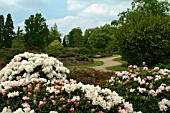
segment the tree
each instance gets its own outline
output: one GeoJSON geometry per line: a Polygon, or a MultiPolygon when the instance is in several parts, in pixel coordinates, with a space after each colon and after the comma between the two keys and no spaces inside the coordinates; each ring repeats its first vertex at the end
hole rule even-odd
{"type": "Polygon", "coordinates": [[[82,46],[85,47],[89,47],[88,43],[87,42],[89,38],[90,37],[92,32],[93,32],[93,29],[91,28],[87,29],[86,28],[84,35],[82,39],[82,46]]]}
{"type": "Polygon", "coordinates": [[[170,20],[169,16],[167,12],[169,11],[169,6],[170,6],[168,2],[162,1],[160,2],[156,0],[148,1],[150,0],[134,0],[132,3],[132,9],[129,9],[125,12],[120,13],[119,23],[119,27],[117,28],[116,35],[115,34],[121,53],[122,57],[130,64],[138,64],[136,65],[142,64],[143,61],[147,62],[148,66],[152,66],[162,61],[166,57],[168,53],[168,49],[170,42],[170,32],[169,34],[170,28],[170,20]]]}
{"type": "Polygon", "coordinates": [[[23,31],[22,29],[21,31],[19,26],[16,34],[16,38],[12,40],[12,48],[17,48],[24,49],[25,47],[25,45],[23,37],[23,31]]]}
{"type": "Polygon", "coordinates": [[[12,44],[12,41],[15,35],[13,22],[12,19],[11,14],[8,14],[6,20],[3,33],[4,35],[4,46],[7,48],[11,48],[12,44]]]}
{"type": "Polygon", "coordinates": [[[92,50],[98,50],[95,52],[99,51],[97,52],[110,52],[115,50],[114,48],[110,48],[114,46],[115,43],[113,41],[114,35],[113,35],[115,31],[115,27],[114,29],[111,25],[107,24],[106,25],[99,27],[98,27],[91,29],[87,29],[84,34],[83,41],[83,46],[91,49],[92,50]],[[112,44],[113,46],[111,46],[112,44]]]}
{"type": "Polygon", "coordinates": [[[57,24],[55,23],[53,27],[52,26],[49,33],[49,37],[48,37],[46,42],[47,44],[48,45],[55,40],[59,40],[60,44],[61,42],[61,37],[60,39],[61,35],[61,34],[58,30],[57,24]]]}
{"type": "Polygon", "coordinates": [[[73,28],[69,33],[67,36],[68,44],[69,47],[81,47],[82,45],[82,36],[83,38],[81,28],[77,27],[78,28],[73,28]]]}
{"type": "Polygon", "coordinates": [[[4,27],[4,16],[2,15],[0,15],[0,47],[1,49],[4,45],[3,46],[4,42],[4,37],[3,33],[4,27]]]}
{"type": "Polygon", "coordinates": [[[40,13],[36,13],[35,15],[31,15],[28,19],[25,20],[25,32],[26,32],[25,36],[25,40],[27,44],[28,47],[35,46],[39,48],[44,48],[46,45],[46,38],[48,38],[49,31],[48,27],[46,23],[46,19],[43,17],[42,16],[40,13]]]}

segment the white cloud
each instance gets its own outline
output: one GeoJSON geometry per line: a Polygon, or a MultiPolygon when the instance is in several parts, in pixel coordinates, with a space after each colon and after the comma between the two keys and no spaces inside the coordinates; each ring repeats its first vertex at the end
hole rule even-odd
{"type": "Polygon", "coordinates": [[[68,10],[78,10],[84,8],[87,4],[87,2],[86,1],[78,0],[67,0],[68,10]],[[81,1],[81,2],[80,3],[80,1],[81,1]]]}
{"type": "Polygon", "coordinates": [[[24,9],[25,10],[32,10],[37,9],[43,5],[48,4],[46,3],[50,3],[53,1],[51,0],[0,0],[0,7],[3,12],[10,12],[22,10],[24,9]]]}
{"type": "Polygon", "coordinates": [[[78,14],[81,16],[101,16],[99,17],[104,16],[116,16],[118,13],[115,11],[114,10],[112,7],[108,7],[107,5],[95,4],[91,4],[90,6],[86,8],[81,12],[78,14]]]}
{"type": "Polygon", "coordinates": [[[69,32],[69,30],[77,26],[75,24],[79,19],[79,18],[75,16],[65,16],[67,17],[57,19],[53,19],[47,20],[47,23],[49,26],[50,27],[54,25],[54,23],[56,23],[58,27],[58,30],[64,35],[69,32]]]}
{"type": "Polygon", "coordinates": [[[117,17],[118,13],[125,10],[130,6],[130,2],[129,1],[125,2],[120,2],[117,0],[67,0],[68,10],[71,11],[76,10],[77,12],[78,13],[74,16],[68,16],[58,19],[51,19],[47,21],[47,24],[49,24],[49,26],[53,26],[55,22],[58,26],[59,31],[64,35],[67,35],[71,29],[76,28],[74,27],[79,27],[81,28],[83,32],[87,29],[101,26],[107,23],[109,23],[117,17]]]}
{"type": "MultiPolygon", "coordinates": [[[[76,27],[80,27],[84,33],[85,29],[97,27],[101,26],[107,23],[109,23],[113,20],[116,19],[119,12],[124,11],[129,7],[132,0],[121,1],[117,0],[67,0],[67,8],[68,12],[72,12],[77,13],[73,15],[75,16],[67,16],[60,18],[55,18],[47,19],[47,23],[49,26],[50,27],[54,25],[54,23],[56,23],[58,27],[59,33],[60,31],[63,35],[63,36],[68,34],[70,30],[76,27]]],[[[22,29],[24,26],[24,22],[17,24],[17,26],[21,26],[22,29]]],[[[47,3],[47,1],[50,2],[50,0],[45,0],[47,3]]],[[[27,0],[28,4],[30,3],[27,0]]],[[[19,1],[21,1],[22,0],[18,0],[19,1]]],[[[41,4],[43,4],[42,1],[41,4]]],[[[26,3],[21,3],[24,4],[26,3]]],[[[33,5],[32,7],[34,8],[33,5]]]]}

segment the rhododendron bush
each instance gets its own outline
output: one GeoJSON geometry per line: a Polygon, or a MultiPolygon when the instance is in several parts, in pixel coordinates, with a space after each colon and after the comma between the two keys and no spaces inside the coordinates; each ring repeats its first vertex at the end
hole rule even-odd
{"type": "Polygon", "coordinates": [[[114,76],[109,80],[109,83],[108,88],[109,88],[117,92],[119,95],[124,97],[124,99],[132,103],[133,105],[134,110],[139,111],[141,111],[145,113],[150,112],[156,113],[157,112],[165,112],[169,113],[170,111],[170,70],[164,69],[159,69],[159,67],[155,67],[154,69],[147,69],[149,68],[145,66],[145,63],[143,64],[144,66],[143,67],[139,67],[130,65],[128,68],[128,71],[116,72],[114,76]]]}
{"type": "MultiPolygon", "coordinates": [[[[12,59],[10,63],[5,66],[0,72],[0,110],[3,113],[43,113],[41,112],[48,113],[60,113],[58,112],[65,113],[71,112],[80,113],[89,113],[93,112],[100,113],[106,112],[105,113],[111,112],[109,113],[118,112],[124,113],[128,112],[130,113],[134,112],[132,104],[127,101],[122,97],[118,95],[115,91],[111,91],[110,89],[104,88],[102,89],[101,87],[87,84],[87,85],[82,84],[81,82],[79,83],[72,79],[68,80],[66,78],[66,74],[69,73],[69,70],[63,66],[63,64],[56,59],[45,54],[34,54],[26,52],[25,53],[17,55],[12,59]]],[[[159,104],[166,107],[169,101],[162,100],[159,104]]]]}

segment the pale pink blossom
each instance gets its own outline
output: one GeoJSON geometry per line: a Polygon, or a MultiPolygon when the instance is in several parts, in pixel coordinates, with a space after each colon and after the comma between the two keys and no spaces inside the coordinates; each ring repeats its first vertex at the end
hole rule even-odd
{"type": "Polygon", "coordinates": [[[74,107],[70,108],[70,112],[73,113],[74,112],[74,108],[72,108],[74,107]]]}

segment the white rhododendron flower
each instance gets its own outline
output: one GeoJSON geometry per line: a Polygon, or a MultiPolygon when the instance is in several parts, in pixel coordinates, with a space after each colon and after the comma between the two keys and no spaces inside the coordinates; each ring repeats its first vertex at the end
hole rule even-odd
{"type": "Polygon", "coordinates": [[[54,77],[61,79],[66,78],[66,73],[69,73],[69,70],[63,66],[63,63],[62,63],[55,58],[51,57],[47,57],[49,56],[45,54],[36,54],[25,52],[26,53],[16,55],[11,61],[11,62],[4,67],[0,72],[0,82],[6,81],[8,79],[9,81],[13,80],[13,78],[22,72],[22,74],[23,76],[17,78],[18,80],[25,77],[26,76],[30,75],[30,79],[29,76],[27,79],[31,80],[31,78],[36,78],[42,76],[43,76],[42,73],[47,74],[47,76],[50,80],[51,79],[54,77]],[[40,70],[42,70],[41,74],[40,72],[40,70]]]}
{"type": "Polygon", "coordinates": [[[7,93],[9,94],[7,95],[9,99],[10,97],[13,98],[16,96],[19,96],[19,92],[17,90],[15,93],[15,91],[11,93],[7,93]]]}

